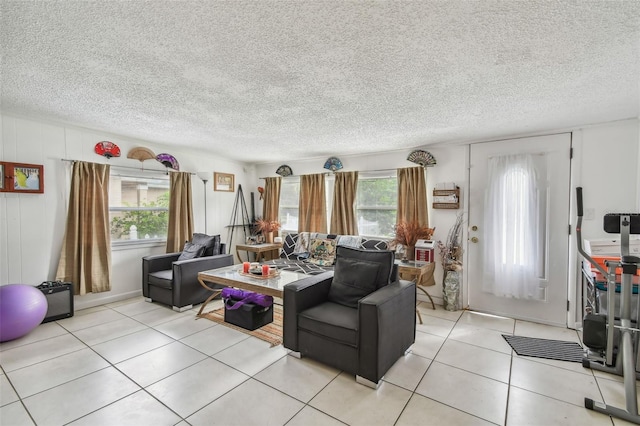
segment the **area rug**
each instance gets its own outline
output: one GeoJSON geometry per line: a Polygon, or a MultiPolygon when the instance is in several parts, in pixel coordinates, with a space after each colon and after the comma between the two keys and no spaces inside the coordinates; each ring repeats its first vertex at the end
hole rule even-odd
{"type": "Polygon", "coordinates": [[[203,317],[215,322],[250,335],[270,343],[272,347],[281,344],[283,340],[282,335],[283,313],[282,306],[274,304],[274,321],[253,331],[242,328],[224,321],[224,307],[203,314],[203,317]]]}
{"type": "Polygon", "coordinates": [[[573,362],[582,362],[584,355],[584,351],[580,344],[575,342],[545,339],[505,335],[502,336],[518,355],[573,362]]]}

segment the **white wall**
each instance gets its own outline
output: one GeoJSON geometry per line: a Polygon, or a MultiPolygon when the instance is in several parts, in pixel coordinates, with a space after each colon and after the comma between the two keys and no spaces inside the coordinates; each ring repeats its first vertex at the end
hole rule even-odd
{"type": "MultiPolygon", "coordinates": [[[[640,143],[639,120],[633,119],[575,129],[562,129],[573,132],[574,159],[572,163],[572,187],[584,186],[585,207],[593,210],[594,219],[583,221],[583,235],[589,238],[601,238],[607,236],[602,229],[602,216],[609,211],[640,211],[640,169],[638,165],[640,156],[640,143]]],[[[434,240],[445,240],[458,212],[466,212],[466,205],[468,182],[467,170],[468,164],[468,145],[453,146],[425,146],[415,148],[430,151],[436,159],[437,165],[427,169],[428,206],[430,226],[436,227],[434,240]],[[431,203],[433,185],[439,182],[455,182],[461,189],[461,210],[432,209],[431,203]]],[[[413,150],[401,150],[365,156],[339,156],[343,163],[345,171],[391,169],[414,166],[405,158],[413,150]]],[[[295,175],[326,172],[323,166],[326,158],[288,162],[295,175]]],[[[570,257],[573,263],[569,279],[571,292],[568,296],[574,302],[579,297],[578,286],[579,281],[577,255],[575,248],[575,238],[572,238],[570,257]]],[[[438,263],[435,272],[436,285],[429,288],[429,292],[437,302],[442,302],[442,269],[438,263]]],[[[275,171],[282,162],[256,165],[256,173],[258,177],[276,176],[275,171]]],[[[571,199],[566,201],[573,207],[571,221],[575,224],[575,190],[571,189],[571,199]]],[[[463,272],[467,277],[474,273],[465,269],[463,272]]],[[[466,240],[466,220],[462,240],[466,240]]],[[[575,318],[580,310],[576,308],[573,313],[575,318]]]]}
{"type": "MultiPolygon", "coordinates": [[[[0,285],[19,283],[34,285],[54,279],[65,229],[68,194],[70,163],[60,159],[80,160],[129,167],[164,170],[163,166],[155,160],[148,160],[143,163],[125,157],[131,148],[141,146],[148,147],[156,153],[166,152],[176,156],[182,171],[196,172],[207,171],[212,175],[207,184],[207,230],[209,234],[221,234],[223,243],[226,239],[236,192],[213,192],[213,171],[235,174],[235,185],[242,184],[248,206],[250,206],[249,193],[255,190],[253,183],[256,179],[252,166],[221,158],[211,153],[191,151],[145,141],[141,141],[99,131],[39,121],[3,113],[1,120],[0,160],[44,165],[44,194],[0,194],[0,285]],[[114,142],[121,148],[122,156],[109,160],[94,153],[95,143],[106,140],[114,142]]],[[[141,293],[141,256],[165,252],[164,246],[146,246],[115,250],[112,254],[112,291],[74,298],[77,309],[114,301],[141,293]]],[[[204,183],[196,176],[192,176],[193,210],[196,232],[204,232],[204,183]]]]}
{"type": "Polygon", "coordinates": [[[640,170],[639,166],[640,144],[639,128],[637,119],[618,122],[576,130],[573,139],[577,150],[573,165],[576,169],[576,186],[583,186],[584,212],[582,232],[586,238],[604,238],[608,236],[602,229],[602,218],[607,213],[640,211],[639,199],[640,187],[640,170]],[[591,218],[587,218],[587,212],[594,214],[591,218]]]}
{"type": "MultiPolygon", "coordinates": [[[[605,213],[620,212],[640,212],[640,129],[638,120],[634,119],[591,126],[574,130],[572,141],[574,149],[574,157],[572,165],[571,222],[574,232],[577,219],[575,187],[582,187],[584,212],[582,227],[582,239],[589,239],[613,237],[603,231],[603,217],[605,213]]],[[[577,251],[576,233],[573,232],[570,239],[569,256],[570,261],[569,278],[569,298],[571,305],[568,321],[570,326],[580,327],[582,322],[582,302],[581,257],[577,251]]]]}
{"type": "MultiPolygon", "coordinates": [[[[168,152],[178,159],[182,170],[233,173],[244,191],[246,203],[250,211],[250,193],[255,192],[256,215],[261,214],[262,204],[257,195],[257,187],[265,184],[257,177],[276,176],[275,171],[281,163],[250,165],[227,160],[210,153],[184,150],[98,131],[25,118],[5,113],[0,119],[0,160],[28,163],[44,164],[45,194],[0,194],[0,284],[21,283],[36,285],[47,279],[54,279],[64,230],[68,197],[68,169],[71,163],[61,162],[62,158],[98,162],[108,162],[93,152],[95,143],[107,139],[120,145],[123,155],[108,161],[113,165],[140,167],[139,161],[126,158],[126,154],[132,147],[145,146],[157,153],[168,152]]],[[[584,186],[586,208],[594,208],[594,220],[584,222],[583,230],[585,237],[594,238],[605,236],[602,230],[601,217],[607,211],[638,211],[640,207],[640,139],[638,119],[573,129],[575,153],[572,172],[574,186],[584,186]]],[[[431,206],[431,190],[436,182],[454,181],[461,187],[461,210],[436,210],[429,208],[430,225],[436,227],[434,239],[444,241],[457,213],[464,211],[467,191],[467,146],[431,146],[415,147],[432,152],[438,165],[427,169],[428,201],[431,206]]],[[[92,306],[141,293],[141,256],[164,252],[164,247],[137,247],[113,252],[112,291],[75,298],[77,308],[92,306]]],[[[220,234],[226,242],[236,193],[214,192],[212,176],[207,185],[208,234],[220,234]]],[[[406,158],[411,150],[400,150],[371,155],[340,157],[346,170],[368,171],[413,166],[406,158]]],[[[204,193],[202,181],[194,175],[192,182],[196,232],[204,232],[204,193]]],[[[326,158],[288,162],[296,175],[324,172],[323,165],[326,158]]],[[[436,285],[428,290],[441,301],[441,268],[436,269],[436,285]]],[[[157,161],[149,160],[144,163],[145,168],[163,168],[157,161]]],[[[243,235],[236,233],[234,243],[241,240],[243,235]]],[[[572,282],[578,280],[574,272],[572,282]]]]}
{"type": "MultiPolygon", "coordinates": [[[[445,240],[449,230],[455,221],[457,213],[463,212],[464,206],[464,195],[466,191],[466,163],[467,151],[466,146],[443,147],[423,146],[415,149],[423,149],[433,154],[437,162],[436,166],[427,168],[427,186],[429,211],[429,225],[436,228],[433,240],[445,240]],[[455,182],[461,189],[461,206],[459,210],[431,209],[432,192],[434,185],[439,182],[455,182]]],[[[392,151],[376,154],[357,156],[338,156],[344,165],[343,171],[367,171],[393,169],[417,166],[406,159],[409,154],[413,149],[405,150],[392,151]]],[[[323,168],[326,158],[316,158],[308,160],[293,161],[285,163],[292,168],[294,175],[310,174],[328,172],[323,168]]],[[[427,289],[437,302],[442,303],[442,270],[438,264],[435,274],[436,285],[427,289]]],[[[278,176],[275,172],[282,163],[270,163],[256,165],[256,175],[260,177],[278,176]]],[[[419,299],[427,301],[426,297],[419,295],[419,299]]],[[[258,184],[264,186],[264,180],[260,180],[258,184]]],[[[260,212],[262,208],[262,202],[260,202],[260,212]]]]}

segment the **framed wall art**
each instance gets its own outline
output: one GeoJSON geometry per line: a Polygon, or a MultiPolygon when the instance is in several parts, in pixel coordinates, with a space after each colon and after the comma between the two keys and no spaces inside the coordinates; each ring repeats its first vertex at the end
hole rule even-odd
{"type": "Polygon", "coordinates": [[[2,172],[2,185],[0,185],[0,192],[27,193],[44,193],[44,171],[42,165],[20,163],[2,162],[0,165],[2,172]]]}
{"type": "Polygon", "coordinates": [[[222,173],[214,172],[214,191],[234,192],[234,174],[222,173]]]}

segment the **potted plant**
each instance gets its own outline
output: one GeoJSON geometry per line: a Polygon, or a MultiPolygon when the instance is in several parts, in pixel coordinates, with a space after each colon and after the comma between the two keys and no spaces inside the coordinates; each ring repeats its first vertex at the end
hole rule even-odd
{"type": "Polygon", "coordinates": [[[257,222],[255,224],[257,230],[264,236],[267,243],[273,243],[274,232],[276,232],[280,229],[281,225],[278,221],[268,220],[262,218],[255,221],[257,222]]]}
{"type": "Polygon", "coordinates": [[[432,238],[435,228],[431,228],[421,225],[416,222],[401,221],[395,225],[394,229],[395,231],[395,236],[391,243],[395,245],[399,244],[403,246],[405,257],[409,260],[414,260],[415,256],[415,246],[418,240],[429,240],[432,238]]]}

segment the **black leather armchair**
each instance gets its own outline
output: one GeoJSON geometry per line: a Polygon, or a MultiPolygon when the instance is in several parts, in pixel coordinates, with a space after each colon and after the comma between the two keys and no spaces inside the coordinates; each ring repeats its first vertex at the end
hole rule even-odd
{"type": "MultiPolygon", "coordinates": [[[[194,304],[203,303],[211,293],[201,285],[197,279],[198,272],[233,265],[233,254],[223,254],[201,257],[185,260],[178,260],[181,252],[142,257],[143,295],[148,302],[155,301],[172,306],[174,310],[181,312],[192,308],[194,304]]],[[[225,244],[221,244],[220,249],[221,254],[225,252],[225,244]]]]}
{"type": "Polygon", "coordinates": [[[416,324],[415,320],[416,288],[413,282],[397,280],[397,272],[394,263],[394,253],[390,251],[370,251],[338,246],[336,257],[336,265],[334,270],[300,280],[284,286],[283,346],[294,352],[293,356],[305,356],[356,375],[357,382],[376,388],[380,380],[388,370],[407,350],[415,341],[416,324]]]}

